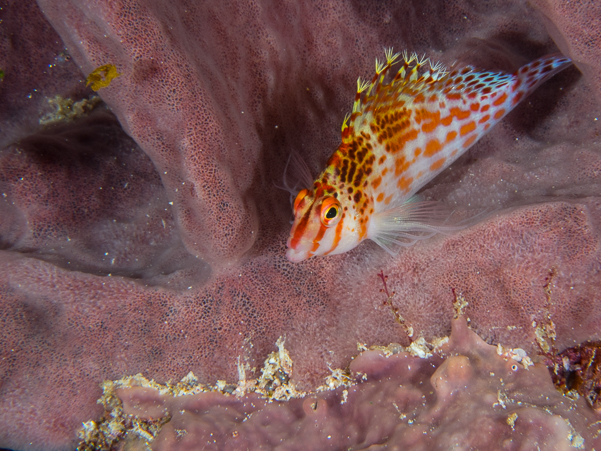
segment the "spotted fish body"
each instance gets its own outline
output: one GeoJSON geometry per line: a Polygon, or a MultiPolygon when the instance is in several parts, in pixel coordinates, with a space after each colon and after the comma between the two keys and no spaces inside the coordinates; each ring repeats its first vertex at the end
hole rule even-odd
{"type": "Polygon", "coordinates": [[[294,221],[288,242],[287,259],[297,262],[313,256],[338,254],[352,249],[365,239],[372,239],[390,252],[445,229],[432,203],[414,201],[414,194],[465,152],[542,82],[571,64],[570,60],[560,55],[547,56],[524,66],[512,74],[480,72],[469,66],[449,73],[440,65],[405,54],[401,58],[388,49],[385,63],[376,62],[376,73],[370,83],[359,81],[352,113],[345,119],[342,129],[342,142],[330,158],[325,169],[313,184],[312,189],[303,189],[297,195],[294,204],[294,221]],[[391,67],[400,65],[397,74],[392,74],[391,67]]]}

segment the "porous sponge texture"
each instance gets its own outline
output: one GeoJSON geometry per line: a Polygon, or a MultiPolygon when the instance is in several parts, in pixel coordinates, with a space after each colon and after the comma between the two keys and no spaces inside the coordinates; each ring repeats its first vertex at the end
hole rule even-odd
{"type": "MultiPolygon", "coordinates": [[[[563,348],[599,334],[594,323],[601,317],[601,308],[598,302],[588,300],[597,298],[595,281],[599,255],[599,236],[590,225],[599,219],[599,199],[590,199],[580,204],[562,203],[545,204],[519,209],[498,219],[486,221],[460,237],[447,239],[434,247],[409,249],[405,257],[388,264],[389,289],[395,292],[392,303],[398,307],[404,318],[417,332],[417,336],[440,337],[440,329],[435,325],[446,322],[457,296],[461,296],[468,304],[465,311],[467,317],[478,320],[470,324],[486,341],[524,348],[536,354],[535,326],[548,323],[548,316],[557,319],[557,347],[563,348]]],[[[378,305],[383,296],[366,290],[360,293],[362,298],[372,300],[372,305],[378,305]]],[[[361,290],[360,284],[351,284],[350,291],[361,290]]]]}
{"type": "MultiPolygon", "coordinates": [[[[408,339],[386,304],[378,274],[383,269],[395,294],[392,301],[418,338],[448,335],[452,316],[453,289],[466,298],[470,325],[487,339],[535,351],[533,322],[547,309],[557,327],[557,348],[599,336],[599,187],[598,103],[576,69],[568,69],[542,86],[464,157],[428,186],[423,195],[447,203],[460,218],[476,214],[468,207],[490,208],[482,223],[455,236],[437,237],[392,258],[369,242],[346,254],[294,264],[284,258],[290,215],[287,193],[277,189],[290,150],[301,154],[315,174],[339,142],[341,121],[352,106],[357,77],[369,78],[384,46],[423,52],[437,60],[439,55],[511,69],[556,49],[536,14],[521,3],[348,3],[251,2],[187,4],[175,2],[39,2],[85,74],[103,64],[114,63],[123,74],[99,93],[138,146],[106,124],[75,121],[72,130],[46,129],[27,140],[1,150],[3,209],[12,219],[2,223],[1,281],[0,445],[20,449],[61,449],[73,447],[81,423],[99,415],[100,382],[140,372],[159,381],[178,380],[192,370],[204,382],[237,381],[237,357],[257,368],[282,335],[295,362],[293,378],[300,388],[320,385],[331,368],[347,366],[359,343],[384,345],[408,339]],[[53,145],[56,158],[41,164],[53,145]]],[[[65,93],[60,85],[39,85],[47,97],[65,93]]],[[[51,45],[39,58],[54,57],[57,49],[51,45]]],[[[58,35],[46,34],[42,42],[55,43],[58,35]]],[[[27,14],[12,16],[26,22],[27,14]]]]}
{"type": "Polygon", "coordinates": [[[531,3],[536,6],[546,18],[547,29],[563,53],[571,58],[587,78],[598,98],[601,99],[601,81],[599,57],[599,48],[601,48],[601,37],[598,32],[601,26],[601,5],[593,0],[578,2],[574,2],[558,0],[535,0],[531,3]]]}
{"type": "Polygon", "coordinates": [[[64,44],[33,0],[22,2],[11,0],[3,3],[2,12],[2,27],[0,31],[0,69],[4,74],[0,81],[0,97],[2,104],[0,111],[0,146],[3,147],[15,140],[35,132],[39,126],[40,112],[48,108],[48,98],[60,93],[65,97],[72,97],[78,101],[85,92],[84,78],[66,50],[64,44]]]}
{"type": "MultiPolygon", "coordinates": [[[[101,95],[118,116],[125,129],[150,156],[162,178],[175,210],[185,245],[192,254],[216,263],[236,259],[250,248],[260,230],[256,201],[257,184],[262,188],[269,158],[284,162],[291,150],[299,150],[311,160],[327,158],[339,139],[338,131],[349,103],[356,76],[369,76],[375,56],[387,45],[432,54],[454,45],[457,27],[473,26],[472,37],[486,37],[494,29],[496,33],[507,33],[511,26],[525,29],[527,20],[518,17],[523,5],[508,5],[502,13],[512,15],[509,21],[501,15],[500,7],[483,6],[473,9],[460,2],[452,8],[410,4],[399,6],[384,2],[377,6],[340,2],[326,2],[314,5],[283,2],[259,2],[213,3],[111,1],[89,2],[40,0],[40,4],[85,74],[106,63],[115,64],[122,75],[101,95]],[[423,16],[444,24],[445,33],[423,25],[423,16]],[[274,148],[275,141],[284,140],[282,148],[274,148]],[[304,135],[299,139],[293,139],[294,134],[304,135]]],[[[549,42],[540,26],[529,32],[529,52],[549,42]]]]}

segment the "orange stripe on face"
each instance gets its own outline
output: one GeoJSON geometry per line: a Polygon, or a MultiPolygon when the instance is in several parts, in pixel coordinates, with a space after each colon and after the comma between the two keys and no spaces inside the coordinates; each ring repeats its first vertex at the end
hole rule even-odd
{"type": "Polygon", "coordinates": [[[326,255],[330,253],[336,249],[341,239],[344,226],[344,218],[345,214],[343,212],[343,215],[335,229],[335,234],[333,242],[331,249],[324,253],[324,255],[326,255]]]}
{"type": "Polygon", "coordinates": [[[417,159],[422,152],[421,148],[417,147],[419,148],[416,148],[414,152],[414,155],[417,159]]]}
{"type": "Polygon", "coordinates": [[[473,121],[465,125],[463,125],[460,129],[460,135],[463,136],[475,130],[476,129],[476,125],[474,121],[473,121]]]}
{"type": "Polygon", "coordinates": [[[440,122],[444,125],[447,126],[451,124],[453,118],[452,114],[451,116],[449,116],[442,118],[440,122]]]}
{"type": "Polygon", "coordinates": [[[384,193],[382,192],[377,196],[376,201],[378,202],[382,202],[384,198],[384,193]]]}
{"type": "Polygon", "coordinates": [[[481,109],[480,111],[483,112],[485,112],[489,110],[490,106],[491,105],[486,104],[488,105],[484,105],[481,109]]]}
{"type": "Polygon", "coordinates": [[[479,103],[474,103],[470,105],[470,109],[473,111],[478,111],[480,106],[479,103]]]}
{"type": "Polygon", "coordinates": [[[294,231],[291,241],[291,248],[295,249],[298,245],[306,229],[312,210],[310,207],[301,219],[297,225],[294,231]]]}
{"type": "Polygon", "coordinates": [[[432,139],[426,144],[426,148],[423,156],[430,157],[434,155],[439,152],[442,148],[441,144],[440,143],[437,139],[432,139]]]}
{"type": "Polygon", "coordinates": [[[463,148],[466,149],[471,145],[473,144],[477,137],[477,135],[473,135],[467,139],[463,145],[463,148]]]}
{"type": "Polygon", "coordinates": [[[323,226],[320,226],[319,230],[314,240],[313,241],[313,246],[311,250],[311,253],[315,253],[315,251],[319,248],[321,239],[322,239],[325,233],[326,227],[322,225],[323,226]]]}
{"type": "Polygon", "coordinates": [[[490,119],[490,115],[486,115],[480,119],[479,122],[481,124],[486,122],[490,119]]]}
{"type": "Polygon", "coordinates": [[[505,93],[504,92],[501,96],[496,99],[493,103],[494,106],[499,106],[505,102],[507,98],[507,94],[505,93]]]}
{"type": "Polygon", "coordinates": [[[494,119],[498,119],[502,118],[505,113],[505,109],[499,109],[494,115],[494,119]]]}
{"type": "Polygon", "coordinates": [[[446,160],[446,158],[442,158],[437,161],[433,163],[430,167],[431,172],[432,171],[435,171],[441,168],[444,164],[446,160]]]}

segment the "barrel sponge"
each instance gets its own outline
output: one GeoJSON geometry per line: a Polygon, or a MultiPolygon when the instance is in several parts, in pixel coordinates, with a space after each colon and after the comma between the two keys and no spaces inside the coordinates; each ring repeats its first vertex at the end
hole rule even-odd
{"type": "MultiPolygon", "coordinates": [[[[538,352],[537,327],[554,324],[558,352],[588,339],[599,339],[600,175],[599,104],[580,72],[572,67],[545,83],[461,159],[423,190],[424,197],[446,203],[460,220],[485,211],[459,233],[430,239],[392,257],[368,241],[349,253],[292,264],[284,256],[291,212],[287,193],[277,189],[290,151],[301,154],[315,175],[339,143],[342,120],[351,107],[357,78],[372,76],[374,59],[387,46],[440,58],[509,70],[557,49],[538,13],[521,2],[268,2],[90,1],[39,0],[48,22],[32,2],[25,0],[3,6],[3,39],[0,90],[7,109],[0,111],[2,142],[0,172],[0,447],[19,449],[74,449],[82,422],[102,416],[100,383],[139,373],[162,383],[180,380],[192,370],[202,383],[238,382],[238,357],[253,378],[281,336],[295,364],[291,379],[300,390],[315,390],[335,368],[345,368],[357,353],[357,344],[381,346],[449,335],[455,301],[463,298],[470,327],[489,343],[523,348],[533,356],[538,352]],[[41,127],[42,105],[59,95],[64,99],[98,95],[104,100],[87,117],[41,127]],[[87,74],[110,63],[122,74],[96,93],[84,89],[87,74]],[[391,301],[382,292],[381,270],[388,276],[391,301]],[[391,308],[404,318],[403,328],[391,308]]],[[[381,362],[370,358],[364,362],[373,372],[381,362]]],[[[473,426],[457,428],[457,434],[470,434],[473,426]]],[[[357,415],[371,413],[365,402],[357,415]]],[[[374,397],[387,391],[373,386],[374,397]]]]}
{"type": "Polygon", "coordinates": [[[291,2],[204,2],[195,6],[185,2],[142,2],[129,0],[90,2],[42,0],[38,3],[85,74],[105,64],[114,64],[123,75],[100,93],[127,131],[151,158],[163,180],[187,249],[193,254],[215,263],[231,262],[247,252],[260,232],[256,194],[270,167],[282,167],[290,151],[298,150],[318,168],[318,158],[327,158],[339,139],[338,130],[352,97],[352,87],[358,75],[365,77],[372,71],[373,59],[385,45],[430,54],[455,46],[459,29],[469,26],[472,38],[483,38],[502,33],[510,44],[518,47],[518,40],[508,36],[512,29],[529,29],[528,43],[519,44],[533,59],[535,49],[550,42],[542,26],[529,27],[529,18],[520,4],[473,6],[459,1],[451,7],[420,4],[321,2],[310,4],[291,2]],[[290,132],[300,135],[296,140],[290,132]]]}
{"type": "Polygon", "coordinates": [[[599,50],[601,46],[601,38],[598,31],[601,27],[601,5],[597,2],[593,1],[573,2],[557,0],[534,0],[533,3],[547,19],[545,22],[549,32],[563,53],[571,58],[587,78],[598,98],[601,99],[601,66],[599,60],[599,50]]]}

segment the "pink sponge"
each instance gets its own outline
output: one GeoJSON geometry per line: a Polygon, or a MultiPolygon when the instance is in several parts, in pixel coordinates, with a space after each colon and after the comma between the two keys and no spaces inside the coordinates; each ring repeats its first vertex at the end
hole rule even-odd
{"type": "MultiPolygon", "coordinates": [[[[289,151],[300,153],[316,173],[339,142],[341,122],[351,106],[357,76],[370,77],[384,46],[453,59],[509,69],[557,50],[538,14],[520,2],[354,2],[249,2],[107,1],[95,2],[39,0],[82,73],[69,63],[58,81],[41,69],[63,51],[60,39],[32,5],[2,22],[37,51],[21,52],[10,46],[14,39],[6,34],[0,68],[32,66],[33,77],[0,81],[3,104],[17,105],[1,118],[22,141],[5,138],[0,155],[0,244],[0,446],[18,449],[65,449],[74,447],[82,422],[101,416],[99,383],[138,373],[161,382],[181,380],[191,370],[205,383],[238,381],[237,360],[258,368],[281,335],[295,364],[292,379],[302,391],[321,385],[332,369],[347,367],[360,342],[369,345],[408,344],[407,335],[386,304],[378,274],[383,269],[395,294],[392,301],[416,339],[446,336],[451,328],[453,292],[465,298],[471,327],[489,342],[537,351],[534,323],[555,324],[558,349],[599,337],[600,190],[601,156],[597,99],[575,67],[546,82],[465,156],[423,190],[426,197],[447,203],[460,219],[488,207],[490,213],[481,223],[452,236],[438,236],[392,258],[368,242],[344,255],[292,264],[284,256],[290,216],[287,194],[277,189],[289,151]],[[99,92],[132,140],[104,113],[31,133],[42,112],[43,97],[71,96],[63,80],[80,80],[98,66],[113,63],[123,75],[99,92]],[[23,92],[37,92],[37,106],[24,108],[23,92]]],[[[464,424],[455,432],[463,438],[475,430],[464,424]]],[[[453,418],[430,416],[431,426],[453,418]]]]}
{"type": "MultiPolygon", "coordinates": [[[[85,74],[104,64],[114,64],[123,75],[101,94],[127,131],[153,160],[173,204],[184,243],[192,254],[219,264],[239,257],[251,247],[260,230],[255,193],[264,187],[264,177],[272,174],[265,159],[277,159],[279,169],[291,150],[297,150],[319,166],[314,156],[327,157],[339,140],[338,129],[351,100],[349,93],[357,76],[370,74],[375,56],[387,45],[437,55],[423,44],[437,42],[438,51],[456,44],[456,29],[470,26],[475,37],[529,28],[520,6],[508,5],[502,13],[511,19],[492,14],[493,6],[471,11],[460,2],[448,11],[431,11],[422,6],[357,6],[328,2],[319,6],[242,2],[233,5],[204,3],[194,6],[178,2],[99,1],[92,2],[40,0],[40,4],[85,74]],[[445,34],[417,24],[421,17],[444,24],[445,34]],[[414,34],[399,32],[407,29],[406,17],[413,17],[414,34]],[[306,136],[294,140],[293,134],[306,136]]],[[[530,48],[545,45],[546,37],[540,25],[529,30],[530,48]]]]}
{"type": "Polygon", "coordinates": [[[571,2],[552,0],[536,0],[532,2],[546,17],[546,25],[549,32],[563,53],[571,58],[588,79],[596,93],[598,98],[601,99],[601,66],[598,56],[598,51],[601,46],[601,37],[598,32],[601,27],[601,5],[595,1],[583,2],[571,2]]]}

